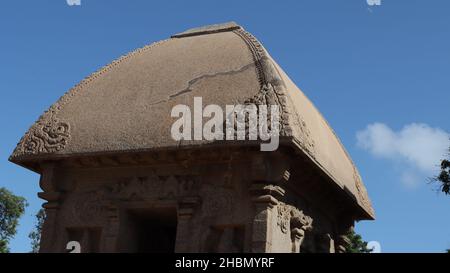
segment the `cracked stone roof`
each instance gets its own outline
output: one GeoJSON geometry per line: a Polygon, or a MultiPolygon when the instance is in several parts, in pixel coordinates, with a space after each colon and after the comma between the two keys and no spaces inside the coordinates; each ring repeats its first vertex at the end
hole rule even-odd
{"type": "Polygon", "coordinates": [[[277,104],[281,107],[282,137],[287,139],[319,166],[340,186],[354,194],[358,203],[369,215],[373,217],[373,210],[365,188],[357,171],[349,156],[329,125],[314,106],[275,62],[257,39],[235,22],[192,29],[134,51],[114,61],[88,77],[70,90],[45,112],[20,141],[10,158],[12,162],[27,166],[27,162],[80,155],[138,151],[185,146],[203,145],[209,141],[174,141],[170,134],[170,127],[176,119],[171,117],[171,110],[175,105],[183,104],[193,108],[193,96],[202,97],[203,105],[216,104],[223,107],[228,104],[251,102],[258,104],[277,104]]]}

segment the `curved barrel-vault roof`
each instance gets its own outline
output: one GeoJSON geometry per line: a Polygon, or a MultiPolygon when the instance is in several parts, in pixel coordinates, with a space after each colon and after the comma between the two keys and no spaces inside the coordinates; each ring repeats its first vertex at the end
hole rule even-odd
{"type": "Polygon", "coordinates": [[[172,107],[178,104],[193,106],[193,96],[201,96],[204,104],[224,105],[251,102],[258,104],[278,104],[281,109],[281,136],[287,138],[328,174],[341,188],[349,190],[356,198],[356,202],[373,218],[374,213],[366,191],[356,168],[339,140],[320,113],[269,55],[257,39],[234,23],[192,29],[134,51],[94,73],[69,91],[45,112],[23,137],[10,157],[11,161],[25,166],[28,161],[66,157],[94,153],[129,152],[203,144],[208,141],[174,141],[170,135],[170,128],[174,120],[170,114],[172,107]]]}

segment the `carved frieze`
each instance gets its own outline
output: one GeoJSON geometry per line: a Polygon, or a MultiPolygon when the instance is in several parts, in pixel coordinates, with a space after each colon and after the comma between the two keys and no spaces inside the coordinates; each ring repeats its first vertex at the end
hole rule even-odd
{"type": "Polygon", "coordinates": [[[183,196],[191,195],[195,195],[200,185],[200,181],[192,176],[158,176],[141,177],[134,177],[122,178],[117,182],[112,184],[106,185],[103,189],[110,198],[121,200],[148,200],[171,199],[176,199],[183,196]]]}
{"type": "MultiPolygon", "coordinates": [[[[121,178],[117,181],[113,183],[109,183],[95,190],[83,192],[76,192],[69,195],[65,202],[65,208],[67,212],[65,215],[65,222],[71,225],[82,225],[91,224],[96,221],[101,221],[107,217],[107,212],[111,202],[144,201],[152,201],[172,199],[175,200],[180,200],[187,196],[193,196],[198,194],[199,180],[191,176],[149,176],[147,177],[137,177],[121,178]]],[[[219,203],[220,199],[217,199],[219,203]]]]}

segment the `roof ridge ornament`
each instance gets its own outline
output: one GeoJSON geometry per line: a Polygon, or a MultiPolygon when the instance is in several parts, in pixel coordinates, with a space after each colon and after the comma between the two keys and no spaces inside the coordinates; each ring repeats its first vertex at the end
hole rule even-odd
{"type": "Polygon", "coordinates": [[[172,35],[171,38],[180,38],[193,36],[209,34],[223,32],[231,31],[242,28],[238,24],[233,21],[229,22],[202,26],[200,27],[192,28],[180,33],[172,35]]]}

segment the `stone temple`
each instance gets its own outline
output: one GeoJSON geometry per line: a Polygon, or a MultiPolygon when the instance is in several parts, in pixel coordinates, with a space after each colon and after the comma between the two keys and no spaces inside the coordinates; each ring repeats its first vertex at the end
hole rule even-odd
{"type": "Polygon", "coordinates": [[[41,252],[67,252],[66,246],[69,241],[78,241],[83,252],[343,252],[348,241],[346,235],[356,221],[374,219],[374,212],[358,171],[338,138],[320,113],[277,64],[257,39],[234,22],[191,29],[134,51],[116,60],[83,80],[64,95],[44,113],[22,138],[9,160],[40,174],[40,198],[44,199],[47,217],[42,230],[41,252]],[[274,152],[260,151],[260,141],[242,141],[174,140],[171,136],[171,127],[175,119],[171,115],[171,109],[180,103],[192,107],[194,97],[202,97],[203,105],[212,104],[222,106],[252,102],[258,105],[278,105],[280,109],[280,147],[274,152]]]}

